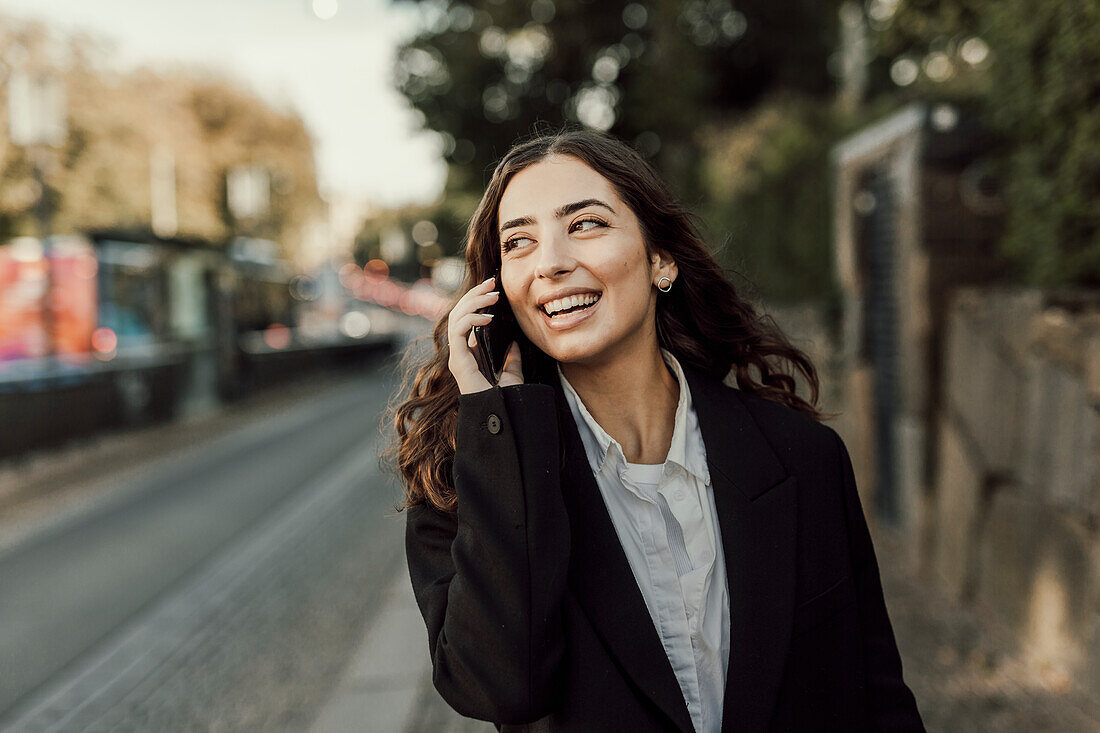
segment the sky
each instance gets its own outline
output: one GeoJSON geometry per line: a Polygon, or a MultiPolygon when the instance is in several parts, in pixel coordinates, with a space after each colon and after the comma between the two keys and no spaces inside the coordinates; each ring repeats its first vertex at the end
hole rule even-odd
{"type": "Polygon", "coordinates": [[[336,193],[362,197],[378,207],[430,202],[441,190],[445,173],[437,135],[420,130],[417,114],[390,85],[393,50],[402,39],[411,36],[420,19],[415,6],[388,0],[0,0],[0,14],[43,21],[64,34],[83,31],[115,44],[114,64],[121,68],[186,66],[212,69],[254,91],[280,108],[291,107],[301,115],[315,138],[319,183],[326,196],[336,193]]]}

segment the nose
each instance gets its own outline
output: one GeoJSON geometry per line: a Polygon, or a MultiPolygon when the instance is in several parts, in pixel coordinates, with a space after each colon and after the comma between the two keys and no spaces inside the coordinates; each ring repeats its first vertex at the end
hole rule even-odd
{"type": "Polygon", "coordinates": [[[540,278],[554,278],[571,271],[576,267],[576,262],[570,251],[568,238],[557,235],[551,235],[542,239],[539,244],[537,255],[537,261],[535,275],[540,278]]]}

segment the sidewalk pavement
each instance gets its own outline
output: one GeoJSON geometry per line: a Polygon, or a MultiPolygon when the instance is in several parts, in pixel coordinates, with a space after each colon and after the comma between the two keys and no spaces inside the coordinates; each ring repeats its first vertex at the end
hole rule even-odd
{"type": "Polygon", "coordinates": [[[425,627],[414,597],[407,572],[399,572],[386,591],[386,598],[380,614],[369,624],[335,691],[310,729],[311,733],[495,733],[495,727],[488,723],[464,718],[453,712],[433,688],[425,627]]]}

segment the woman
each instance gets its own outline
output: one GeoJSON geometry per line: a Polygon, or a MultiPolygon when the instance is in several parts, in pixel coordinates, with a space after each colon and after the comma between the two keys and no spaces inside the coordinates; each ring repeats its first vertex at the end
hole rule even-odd
{"type": "Polygon", "coordinates": [[[679,205],[646,162],[625,144],[597,132],[573,131],[523,142],[501,160],[469,226],[466,248],[469,276],[460,298],[434,330],[435,353],[420,368],[395,414],[395,453],[407,489],[406,551],[413,588],[427,626],[435,687],[456,712],[510,729],[535,721],[545,731],[924,730],[912,695],[905,683],[847,450],[816,409],[796,395],[793,376],[776,368],[776,359],[803,372],[817,401],[817,375],[810,361],[737,295],[679,205]],[[479,312],[505,297],[522,333],[509,350],[497,386],[478,371],[472,327],[493,320],[479,312]],[[722,382],[732,371],[737,389],[722,382]]]}

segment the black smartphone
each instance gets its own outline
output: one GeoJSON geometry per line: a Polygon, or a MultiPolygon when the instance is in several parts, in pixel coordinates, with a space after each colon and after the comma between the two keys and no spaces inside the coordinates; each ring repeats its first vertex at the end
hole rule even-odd
{"type": "Polygon", "coordinates": [[[502,370],[507,352],[513,341],[518,341],[519,328],[514,315],[500,284],[500,275],[499,270],[496,274],[496,289],[500,294],[496,302],[490,306],[478,311],[491,313],[495,316],[489,324],[473,326],[477,347],[474,351],[480,370],[490,384],[495,386],[499,381],[499,375],[502,370]]]}

